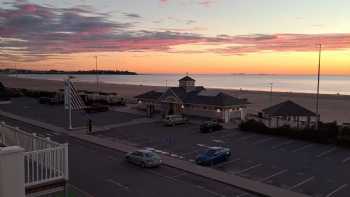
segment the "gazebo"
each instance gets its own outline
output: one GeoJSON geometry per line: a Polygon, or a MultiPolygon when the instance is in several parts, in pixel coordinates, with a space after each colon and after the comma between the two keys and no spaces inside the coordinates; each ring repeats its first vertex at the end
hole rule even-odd
{"type": "Polygon", "coordinates": [[[265,125],[271,128],[277,128],[283,126],[288,126],[294,128],[309,128],[316,122],[317,118],[317,114],[294,102],[289,100],[286,101],[281,103],[264,109],[262,111],[262,116],[265,120],[265,125]]]}

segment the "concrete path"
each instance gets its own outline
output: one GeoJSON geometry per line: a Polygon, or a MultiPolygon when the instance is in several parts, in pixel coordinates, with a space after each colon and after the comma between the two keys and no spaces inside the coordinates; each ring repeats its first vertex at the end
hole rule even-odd
{"type": "MultiPolygon", "coordinates": [[[[263,183],[251,180],[237,176],[226,173],[222,171],[196,165],[190,162],[168,156],[161,156],[164,164],[190,173],[208,178],[214,180],[237,187],[247,191],[251,192],[265,196],[276,197],[310,197],[306,195],[287,190],[263,183]]],[[[36,126],[47,129],[52,131],[57,132],[65,133],[71,136],[82,140],[113,149],[123,152],[129,152],[137,149],[137,147],[131,145],[126,142],[114,139],[115,140],[101,138],[96,136],[91,135],[87,135],[81,132],[71,131],[66,130],[62,128],[38,121],[22,117],[6,112],[0,110],[0,115],[8,117],[14,119],[36,126]]]]}

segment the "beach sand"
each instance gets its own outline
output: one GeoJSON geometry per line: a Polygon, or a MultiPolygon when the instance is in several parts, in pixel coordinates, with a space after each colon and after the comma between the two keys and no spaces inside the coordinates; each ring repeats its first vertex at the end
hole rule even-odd
{"type": "MultiPolygon", "coordinates": [[[[315,112],[315,94],[299,93],[273,92],[272,97],[272,103],[270,97],[270,92],[239,90],[225,90],[221,89],[219,90],[241,98],[247,98],[250,103],[248,112],[255,113],[264,108],[268,107],[272,104],[276,104],[287,100],[291,100],[315,112]]],[[[338,121],[339,123],[346,122],[350,122],[350,96],[342,95],[320,95],[319,105],[320,104],[319,109],[322,121],[328,122],[333,121],[338,121]]],[[[6,87],[15,88],[23,88],[37,90],[55,91],[63,88],[63,81],[59,81],[36,79],[15,78],[15,77],[0,76],[0,80],[6,87]]],[[[165,87],[157,86],[130,85],[122,84],[112,84],[100,83],[100,91],[105,92],[115,92],[122,96],[130,99],[139,94],[152,90],[158,90],[165,89],[165,87]]],[[[94,91],[97,89],[95,83],[81,82],[76,82],[76,87],[81,90],[87,90],[94,91]]]]}

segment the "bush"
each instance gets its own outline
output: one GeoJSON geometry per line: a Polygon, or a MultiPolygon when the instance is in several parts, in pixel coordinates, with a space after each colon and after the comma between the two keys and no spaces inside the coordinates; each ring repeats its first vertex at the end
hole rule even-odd
{"type": "Polygon", "coordinates": [[[14,89],[12,89],[6,88],[0,81],[0,100],[10,100],[11,97],[15,97],[18,96],[18,92],[14,89]]]}
{"type": "MultiPolygon", "coordinates": [[[[245,131],[249,131],[258,133],[267,134],[278,136],[283,136],[291,138],[304,140],[316,142],[321,143],[336,143],[340,140],[339,137],[338,127],[336,122],[328,123],[320,123],[319,130],[315,130],[311,128],[301,129],[291,128],[288,126],[284,126],[277,128],[268,128],[262,123],[255,120],[250,120],[243,122],[239,125],[240,130],[245,131]]],[[[344,142],[346,138],[350,145],[350,129],[342,132],[347,134],[347,137],[341,138],[344,142]]]]}
{"type": "Polygon", "coordinates": [[[23,89],[19,89],[20,93],[24,96],[36,98],[45,97],[49,97],[51,98],[55,96],[56,92],[45,91],[35,90],[23,89]]]}
{"type": "Polygon", "coordinates": [[[241,122],[239,126],[240,130],[245,131],[250,131],[262,133],[267,132],[265,131],[269,129],[262,123],[255,120],[247,120],[249,121],[241,122]]]}

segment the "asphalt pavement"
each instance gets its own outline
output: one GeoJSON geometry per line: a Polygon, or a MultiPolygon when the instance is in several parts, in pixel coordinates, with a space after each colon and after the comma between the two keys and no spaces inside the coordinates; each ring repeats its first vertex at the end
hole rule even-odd
{"type": "Polygon", "coordinates": [[[63,134],[50,131],[0,116],[0,120],[5,122],[10,125],[19,127],[24,130],[37,133],[40,136],[49,137],[53,140],[63,143],[69,142],[69,170],[70,175],[69,188],[76,196],[87,197],[100,197],[124,196],[128,197],[143,196],[167,196],[171,197],[194,196],[209,197],[218,196],[222,197],[227,196],[257,196],[236,188],[205,178],[201,177],[176,169],[165,166],[154,169],[143,169],[125,162],[124,158],[124,154],[106,148],[81,141],[63,134]]]}

